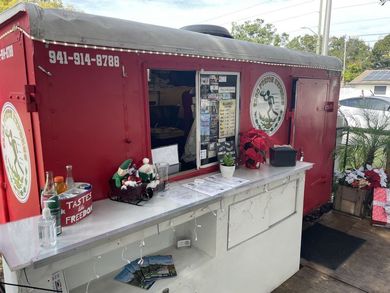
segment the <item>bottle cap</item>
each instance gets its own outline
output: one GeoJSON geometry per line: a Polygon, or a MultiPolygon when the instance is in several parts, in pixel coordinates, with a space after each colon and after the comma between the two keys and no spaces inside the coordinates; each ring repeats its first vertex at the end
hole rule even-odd
{"type": "Polygon", "coordinates": [[[64,177],[62,176],[55,176],[54,179],[55,184],[56,183],[60,183],[64,182],[64,177]]]}

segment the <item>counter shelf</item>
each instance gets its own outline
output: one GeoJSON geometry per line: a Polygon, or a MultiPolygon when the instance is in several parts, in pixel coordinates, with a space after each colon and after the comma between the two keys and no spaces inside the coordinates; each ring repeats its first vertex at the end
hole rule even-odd
{"type": "MultiPolygon", "coordinates": [[[[56,279],[62,283],[62,292],[69,293],[84,292],[89,281],[89,292],[144,292],[144,290],[112,280],[128,260],[134,260],[140,256],[139,243],[144,240],[146,245],[143,249],[143,255],[172,254],[178,277],[157,281],[148,292],[161,293],[163,289],[168,288],[173,292],[216,292],[233,293],[240,292],[244,287],[246,292],[270,292],[299,269],[300,244],[305,172],[313,166],[309,163],[299,162],[295,167],[273,167],[265,164],[260,170],[237,169],[236,176],[251,182],[212,197],[192,191],[190,202],[176,202],[170,195],[169,190],[162,195],[157,194],[142,207],[105,200],[94,202],[94,212],[87,218],[78,224],[65,228],[56,248],[44,250],[39,249],[37,235],[34,233],[38,217],[30,218],[0,226],[0,248],[4,258],[5,279],[12,283],[25,284],[29,283],[38,287],[52,289],[56,279]],[[175,249],[176,241],[183,239],[192,239],[192,248],[175,249]]],[[[171,184],[169,189],[181,188],[181,184],[194,180],[189,180],[171,184]]],[[[19,292],[13,287],[7,287],[7,293],[19,292]]]]}

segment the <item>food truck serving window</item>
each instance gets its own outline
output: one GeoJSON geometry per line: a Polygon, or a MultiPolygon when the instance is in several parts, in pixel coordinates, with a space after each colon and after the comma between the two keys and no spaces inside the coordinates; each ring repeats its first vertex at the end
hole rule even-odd
{"type": "Polygon", "coordinates": [[[203,167],[221,160],[225,154],[230,153],[234,158],[236,155],[236,149],[238,133],[239,85],[239,73],[223,72],[198,72],[198,91],[199,95],[198,104],[198,139],[199,143],[197,144],[198,152],[197,162],[199,167],[203,167]]]}
{"type": "Polygon", "coordinates": [[[239,74],[230,72],[206,72],[163,70],[148,69],[149,103],[152,154],[154,163],[164,161],[170,163],[170,174],[202,167],[218,163],[225,153],[231,153],[234,157],[237,143],[238,119],[239,74]]]}

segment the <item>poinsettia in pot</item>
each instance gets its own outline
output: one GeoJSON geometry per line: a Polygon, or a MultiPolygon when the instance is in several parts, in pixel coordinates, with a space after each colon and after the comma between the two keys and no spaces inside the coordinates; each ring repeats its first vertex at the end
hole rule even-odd
{"type": "Polygon", "coordinates": [[[258,129],[253,128],[248,131],[241,134],[240,139],[240,153],[241,159],[247,168],[256,169],[260,168],[260,165],[266,161],[266,154],[269,148],[270,144],[270,138],[267,133],[263,131],[258,129]]]}
{"type": "Polygon", "coordinates": [[[337,210],[351,214],[360,217],[369,216],[371,212],[373,190],[378,187],[387,187],[387,176],[383,169],[384,168],[377,169],[368,164],[364,167],[360,167],[359,169],[347,170],[341,173],[336,173],[336,177],[338,180],[339,186],[338,186],[335,194],[334,207],[337,210]]]}
{"type": "Polygon", "coordinates": [[[335,175],[336,176],[340,185],[347,186],[354,188],[357,188],[365,190],[371,190],[377,187],[387,187],[387,176],[383,168],[374,168],[368,164],[364,167],[363,166],[358,169],[351,170],[347,170],[341,173],[335,175]]]}
{"type": "Polygon", "coordinates": [[[235,170],[235,161],[234,157],[230,154],[225,154],[220,165],[220,170],[223,178],[232,178],[235,170]]]}

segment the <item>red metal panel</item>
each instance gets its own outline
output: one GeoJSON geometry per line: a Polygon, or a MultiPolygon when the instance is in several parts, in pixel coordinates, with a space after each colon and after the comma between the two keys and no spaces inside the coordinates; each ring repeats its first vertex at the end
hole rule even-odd
{"type": "Polygon", "coordinates": [[[0,151],[0,185],[1,183],[0,190],[0,224],[7,223],[5,222],[9,221],[8,216],[8,207],[5,189],[5,175],[3,172],[3,166],[1,148],[0,151]]]}
{"type": "Polygon", "coordinates": [[[142,83],[140,64],[135,55],[130,54],[98,50],[91,50],[58,46],[46,46],[40,43],[35,43],[35,59],[40,68],[36,71],[37,85],[37,99],[44,166],[45,170],[51,170],[57,175],[65,175],[65,165],[72,164],[76,180],[88,182],[94,186],[93,199],[99,199],[106,198],[108,193],[108,181],[120,163],[128,157],[141,158],[147,155],[145,118],[144,111],[144,95],[142,83]],[[69,59],[68,64],[61,64],[57,54],[65,54],[74,58],[88,57],[91,61],[84,60],[84,65],[76,63],[69,59]],[[120,61],[119,67],[104,60],[97,62],[103,56],[118,56],[120,61]],[[49,52],[56,52],[56,62],[50,60],[49,52]]]}
{"type": "MultiPolygon", "coordinates": [[[[39,195],[37,183],[34,146],[33,134],[31,120],[31,115],[27,111],[25,87],[28,83],[28,78],[29,74],[26,67],[25,50],[23,39],[23,35],[19,32],[15,32],[0,40],[0,50],[5,48],[9,53],[1,54],[0,67],[0,109],[9,109],[8,113],[13,113],[12,121],[16,122],[13,126],[20,124],[20,131],[10,131],[9,125],[2,124],[2,142],[2,149],[7,151],[2,152],[2,171],[4,176],[2,182],[6,188],[1,198],[2,204],[0,214],[2,214],[0,221],[11,220],[15,220],[39,214],[39,195]],[[23,192],[18,189],[20,186],[15,178],[15,174],[23,175],[26,190],[30,192],[24,197],[23,192]],[[23,160],[29,157],[30,164],[25,164],[23,170],[30,170],[25,172],[20,173],[20,165],[23,165],[23,160]],[[17,170],[10,168],[11,165],[17,163],[17,170]],[[26,145],[23,145],[21,138],[25,136],[26,145]],[[21,156],[24,150],[25,157],[21,156]]],[[[13,23],[9,23],[2,28],[0,34],[12,28],[13,23]]],[[[19,17],[18,22],[22,26],[26,21],[26,17],[19,17]]],[[[2,122],[6,121],[5,117],[2,122]]]]}
{"type": "Polygon", "coordinates": [[[333,161],[333,153],[335,141],[335,131],[329,128],[334,127],[333,120],[335,121],[335,111],[329,113],[325,109],[326,103],[329,98],[329,88],[330,84],[329,80],[303,79],[299,79],[297,83],[294,129],[294,135],[293,139],[294,145],[298,152],[302,151],[304,155],[304,160],[315,164],[313,168],[307,172],[305,188],[304,209],[305,214],[328,201],[331,194],[333,161]]]}

